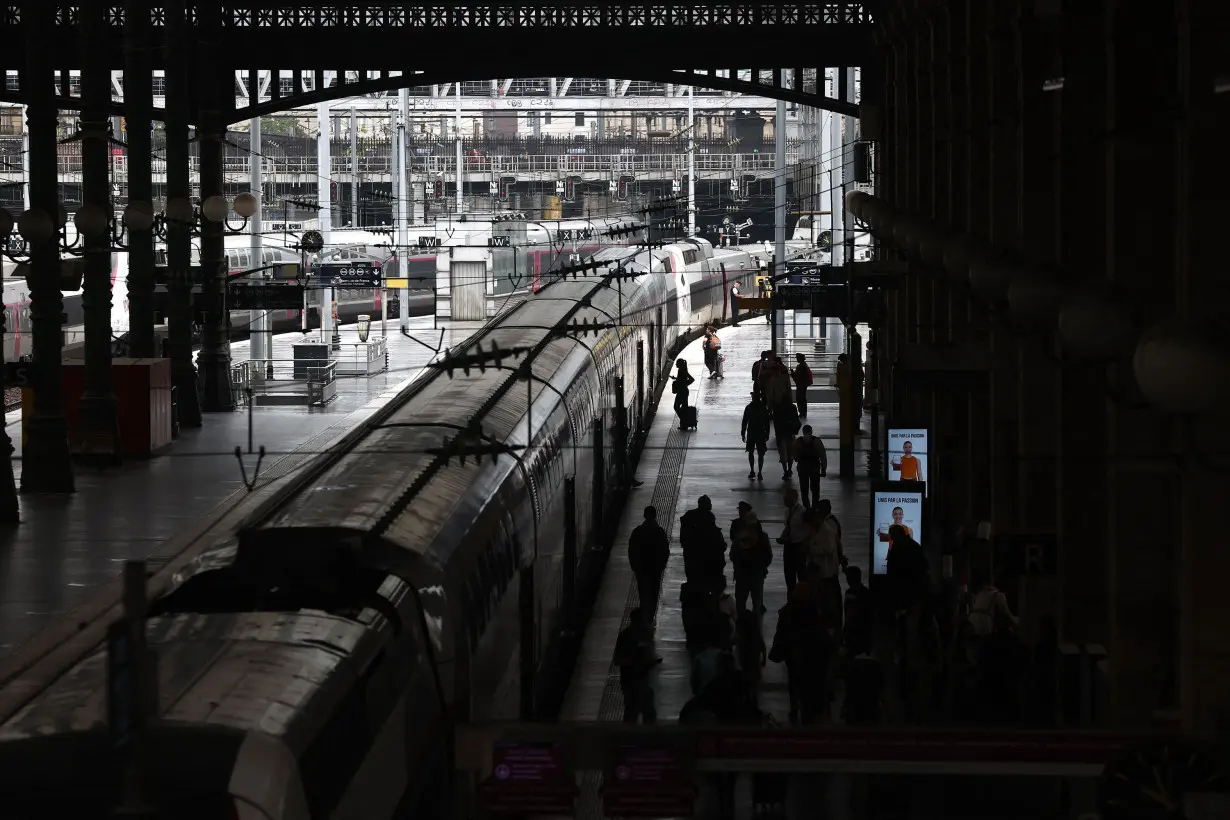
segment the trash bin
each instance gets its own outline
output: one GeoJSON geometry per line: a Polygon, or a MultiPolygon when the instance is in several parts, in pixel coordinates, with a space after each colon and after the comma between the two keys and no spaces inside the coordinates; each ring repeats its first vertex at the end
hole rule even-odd
{"type": "Polygon", "coordinates": [[[297,379],[308,379],[312,370],[328,363],[330,356],[330,345],[323,343],[304,343],[293,345],[293,377],[297,379]]]}

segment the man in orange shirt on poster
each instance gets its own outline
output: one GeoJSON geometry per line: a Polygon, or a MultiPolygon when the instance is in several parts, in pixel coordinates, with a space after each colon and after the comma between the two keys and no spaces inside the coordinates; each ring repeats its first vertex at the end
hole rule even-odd
{"type": "Polygon", "coordinates": [[[912,453],[912,441],[905,441],[903,447],[904,454],[897,460],[891,462],[892,468],[900,473],[899,481],[925,481],[925,479],[920,461],[912,453]]]}
{"type": "Polygon", "coordinates": [[[904,511],[902,507],[897,506],[892,509],[892,525],[881,524],[877,533],[879,541],[891,543],[889,532],[889,528],[894,525],[901,527],[910,538],[913,538],[913,532],[912,528],[904,524],[904,511]]]}

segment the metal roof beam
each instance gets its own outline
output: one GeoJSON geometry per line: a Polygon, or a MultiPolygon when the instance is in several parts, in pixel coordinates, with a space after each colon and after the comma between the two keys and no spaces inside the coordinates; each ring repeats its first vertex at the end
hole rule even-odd
{"type": "MultiPolygon", "coordinates": [[[[641,97],[610,97],[604,96],[582,97],[462,97],[462,112],[499,112],[546,111],[607,113],[676,110],[687,109],[687,98],[659,96],[641,97]]],[[[697,112],[731,112],[744,109],[757,110],[774,109],[777,100],[756,96],[734,96],[698,95],[693,106],[697,112]]],[[[329,107],[348,110],[352,107],[362,115],[387,114],[389,99],[358,96],[330,101],[329,107]]],[[[454,112],[456,103],[451,95],[447,97],[443,93],[438,97],[410,97],[409,103],[411,111],[454,112]]],[[[281,112],[287,116],[306,116],[315,110],[315,105],[281,112]]],[[[161,108],[164,98],[156,98],[156,105],[161,108]]],[[[248,102],[244,99],[238,111],[242,115],[242,106],[248,102]]]]}

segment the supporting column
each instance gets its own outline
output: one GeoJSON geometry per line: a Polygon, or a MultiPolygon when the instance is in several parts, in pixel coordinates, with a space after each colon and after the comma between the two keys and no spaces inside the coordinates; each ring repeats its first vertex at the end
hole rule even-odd
{"type": "MultiPolygon", "coordinates": [[[[986,54],[988,159],[986,182],[989,189],[988,240],[998,248],[1020,251],[1019,220],[1020,192],[1018,186],[1019,151],[1017,145],[1018,96],[1016,10],[1014,0],[998,0],[989,6],[988,45],[986,54]]],[[[991,520],[1002,530],[1012,528],[1016,514],[1018,453],[1017,342],[1002,321],[988,321],[991,359],[989,394],[991,427],[989,445],[991,471],[989,476],[991,520]]],[[[996,299],[1006,299],[1006,292],[996,299]]]]}
{"type": "MultiPolygon", "coordinates": [[[[202,300],[207,307],[198,359],[201,406],[204,412],[231,412],[236,409],[231,380],[231,361],[229,335],[229,314],[226,303],[225,284],[228,272],[225,247],[225,222],[230,209],[224,194],[223,160],[228,112],[233,108],[233,74],[230,69],[220,70],[203,70],[198,74],[199,89],[198,98],[206,105],[198,118],[200,199],[203,204],[200,229],[202,300]]],[[[201,8],[199,22],[204,30],[220,39],[223,35],[219,7],[215,5],[201,8]]],[[[214,62],[217,52],[206,52],[206,63],[214,62]]],[[[252,260],[253,267],[260,267],[259,256],[252,260]]]]}
{"type": "Polygon", "coordinates": [[[121,452],[116,400],[112,386],[111,323],[112,294],[110,237],[104,227],[114,211],[110,195],[108,122],[111,97],[111,78],[107,49],[106,9],[99,4],[82,4],[78,20],[82,34],[80,46],[83,54],[81,140],[83,205],[78,226],[84,237],[86,256],[82,290],[85,328],[85,382],[80,404],[79,428],[72,444],[73,452],[100,466],[119,463],[121,452]]]}
{"type": "MultiPolygon", "coordinates": [[[[126,0],[124,31],[125,44],[124,95],[124,110],[126,121],[128,203],[141,203],[142,208],[153,208],[151,123],[153,110],[152,70],[149,51],[151,11],[147,0],[126,0]]],[[[130,355],[139,358],[160,357],[154,330],[154,236],[146,219],[125,220],[128,251],[127,293],[129,322],[128,343],[130,355]]]]}
{"type": "MultiPolygon", "coordinates": [[[[1109,546],[1105,529],[1106,378],[1104,366],[1068,363],[1062,368],[1059,444],[1060,471],[1055,490],[1059,521],[1058,544],[1062,602],[1061,625],[1065,642],[1107,644],[1109,546]]],[[[1092,282],[1103,281],[1106,264],[1106,246],[1090,239],[1105,236],[1105,157],[1102,144],[1105,133],[1105,41],[1101,14],[1087,4],[1074,0],[1066,0],[1064,7],[1062,114],[1062,260],[1067,276],[1092,282]]]]}
{"type": "MultiPolygon", "coordinates": [[[[775,170],[775,229],[774,262],[771,272],[774,276],[785,272],[785,247],[787,214],[786,199],[786,183],[787,179],[786,158],[786,102],[778,99],[774,124],[775,154],[774,166],[775,170]]],[[[774,338],[779,339],[784,336],[783,312],[775,309],[770,311],[769,318],[773,326],[774,338]]]]}
{"type": "MultiPolygon", "coordinates": [[[[1174,422],[1151,408],[1132,404],[1135,381],[1126,355],[1109,365],[1111,400],[1106,402],[1107,457],[1104,468],[1107,499],[1105,515],[1109,584],[1110,716],[1117,726],[1143,726],[1152,723],[1155,709],[1178,706],[1179,625],[1180,598],[1184,597],[1175,556],[1181,551],[1181,475],[1170,454],[1174,439],[1174,422]]],[[[1139,169],[1149,167],[1149,199],[1162,204],[1177,200],[1174,112],[1144,101],[1172,98],[1179,81],[1175,25],[1146,7],[1110,3],[1103,33],[1106,51],[1105,188],[1107,279],[1127,292],[1147,294],[1154,310],[1163,308],[1176,291],[1176,208],[1140,208],[1139,169]]]]}
{"type": "MultiPolygon", "coordinates": [[[[1029,238],[1030,256],[1045,266],[1055,266],[1060,255],[1059,204],[1059,126],[1060,93],[1046,90],[1048,81],[1060,76],[1057,16],[1043,16],[1023,2],[1019,24],[1020,45],[1017,51],[1020,67],[1018,135],[1020,204],[1019,208],[1020,236],[1029,238]]],[[[1053,336],[1048,332],[1017,338],[1018,453],[1014,526],[1022,533],[1054,534],[1057,530],[1054,484],[1057,476],[1059,367],[1053,360],[1053,336]]],[[[1060,608],[1057,576],[1025,578],[1018,599],[1022,616],[1026,617],[1025,635],[1036,634],[1042,616],[1055,616],[1060,608]]]]}
{"type": "Polygon", "coordinates": [[[455,211],[458,215],[464,211],[464,198],[465,168],[463,159],[462,134],[462,84],[459,82],[454,84],[455,94],[455,133],[456,191],[456,207],[455,211]]]}
{"type": "MultiPolygon", "coordinates": [[[[317,200],[321,234],[326,248],[330,245],[331,210],[332,206],[330,199],[331,165],[331,127],[328,102],[322,102],[317,105],[317,153],[318,171],[317,200]]],[[[331,345],[331,349],[337,349],[341,342],[336,328],[333,310],[336,300],[336,288],[330,283],[320,291],[321,295],[320,315],[321,321],[321,342],[331,345]]]]}
{"type": "Polygon", "coordinates": [[[695,91],[694,86],[689,86],[688,93],[687,125],[688,139],[687,147],[688,155],[688,237],[696,236],[696,183],[697,179],[696,168],[695,123],[694,117],[695,91]]]}
{"type": "MultiPolygon", "coordinates": [[[[967,104],[968,154],[966,162],[967,188],[967,225],[971,234],[984,239],[989,235],[990,191],[986,178],[990,160],[989,97],[987,70],[989,44],[987,40],[989,4],[971,0],[967,4],[966,24],[967,28],[968,99],[967,104]]],[[[992,515],[991,477],[994,469],[990,443],[995,432],[988,386],[979,386],[969,392],[968,441],[971,473],[970,508],[975,518],[984,519],[992,515]]],[[[968,332],[975,345],[984,346],[990,344],[991,317],[986,309],[971,300],[967,302],[969,313],[968,332]]]]}
{"type": "MultiPolygon", "coordinates": [[[[263,190],[263,162],[261,122],[259,116],[249,120],[249,146],[250,150],[249,165],[249,189],[257,195],[256,209],[248,222],[251,233],[250,259],[261,260],[263,247],[262,234],[263,203],[260,194],[263,190]]],[[[268,310],[259,309],[250,311],[249,323],[250,331],[249,362],[265,362],[249,372],[250,378],[258,378],[266,373],[270,379],[273,374],[271,324],[268,310]]]]}
{"type": "MultiPolygon", "coordinates": [[[[398,132],[398,141],[395,147],[398,158],[398,181],[397,210],[398,244],[400,250],[403,275],[408,276],[410,258],[408,224],[413,215],[413,202],[417,200],[409,184],[407,137],[407,129],[409,110],[409,88],[402,88],[399,95],[399,120],[402,124],[398,132]]],[[[399,302],[399,325],[402,332],[408,332],[409,317],[408,304],[409,291],[408,287],[401,292],[399,302]]],[[[433,305],[433,313],[438,313],[438,299],[437,304],[433,305]]],[[[438,285],[433,278],[431,285],[438,290],[438,285]]]]}
{"type": "MultiPolygon", "coordinates": [[[[1209,242],[1209,237],[1221,235],[1230,216],[1230,204],[1223,192],[1224,176],[1208,169],[1224,167],[1225,135],[1230,128],[1230,115],[1223,95],[1211,93],[1215,82],[1224,82],[1227,23],[1222,6],[1191,0],[1176,2],[1179,76],[1174,87],[1186,116],[1172,118],[1173,139],[1177,149],[1167,158],[1177,176],[1175,204],[1177,278],[1175,291],[1177,313],[1194,327],[1208,310],[1224,309],[1224,299],[1209,300],[1210,295],[1226,292],[1224,252],[1220,242],[1209,242]]],[[[1181,700],[1183,729],[1194,730],[1225,727],[1230,696],[1230,649],[1221,630],[1209,626],[1230,620],[1230,595],[1226,594],[1224,578],[1230,577],[1230,553],[1208,538],[1210,510],[1221,511],[1230,506],[1223,468],[1230,455],[1222,423],[1206,418],[1200,426],[1210,435],[1193,437],[1187,448],[1188,458],[1203,462],[1199,470],[1190,470],[1183,479],[1182,540],[1179,559],[1181,600],[1181,700]]]]}
{"type": "Polygon", "coordinates": [[[350,187],[351,197],[351,227],[356,229],[360,227],[359,199],[360,195],[360,183],[359,179],[360,169],[358,146],[358,119],[356,110],[353,106],[350,110],[349,132],[350,140],[351,164],[351,183],[350,187]]]}
{"type": "Polygon", "coordinates": [[[56,44],[42,39],[54,37],[56,7],[41,0],[26,0],[22,7],[22,19],[27,27],[26,62],[19,83],[26,96],[29,140],[29,184],[31,208],[39,217],[23,219],[22,231],[31,255],[29,281],[34,345],[33,358],[36,377],[33,416],[27,426],[27,437],[23,449],[22,492],[71,493],[75,488],[63,402],[62,377],[62,299],[59,282],[60,270],[59,249],[61,208],[58,195],[57,110],[53,73],[56,44]]]}
{"type": "Polygon", "coordinates": [[[202,425],[201,406],[197,388],[197,377],[192,355],[193,314],[192,295],[193,272],[191,267],[192,209],[190,198],[189,109],[190,75],[188,55],[189,44],[186,30],[185,9],[182,5],[168,4],[165,9],[164,54],[166,93],[165,123],[167,171],[167,235],[168,345],[180,427],[197,428],[202,425]]]}

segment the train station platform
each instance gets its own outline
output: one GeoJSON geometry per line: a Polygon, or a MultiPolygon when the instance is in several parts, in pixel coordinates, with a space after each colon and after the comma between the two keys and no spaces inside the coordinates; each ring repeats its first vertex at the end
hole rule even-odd
{"type": "MultiPolygon", "coordinates": [[[[675,723],[684,705],[691,699],[691,658],[687,650],[679,594],[685,575],[679,539],[680,517],[705,494],[712,500],[714,515],[726,538],[740,501],[751,503],[773,544],[774,558],[765,581],[763,627],[766,644],[771,643],[778,610],[787,602],[780,549],[775,540],[785,527],[784,489],[798,486],[797,477],[784,480],[771,439],[762,480],[748,480],[746,454],[739,435],[743,411],[751,396],[751,368],[763,350],[771,348],[770,326],[758,317],[721,330],[725,358],[725,379],[709,380],[699,340],[681,352],[696,380],[690,400],[698,409],[698,430],[681,432],[666,392],[654,418],[635,477],[642,484],[630,492],[559,720],[571,723],[622,721],[623,704],[614,652],[617,637],[640,600],[628,561],[627,546],[631,531],[643,521],[643,507],[653,504],[669,535],[671,552],[656,610],[655,649],[662,662],[653,672],[652,685],[659,724],[675,723]]],[[[807,353],[816,378],[805,420],[825,444],[829,459],[828,477],[821,480],[821,497],[830,499],[843,528],[843,538],[850,564],[861,567],[866,579],[870,555],[860,546],[869,542],[870,480],[866,472],[867,437],[860,439],[856,475],[849,480],[838,477],[838,411],[834,391],[827,390],[815,357],[807,353]]],[[[760,706],[784,726],[788,723],[789,701],[785,667],[770,662],[764,667],[758,693],[760,706]]],[[[601,775],[582,776],[576,817],[601,817],[601,775]]],[[[777,350],[782,356],[811,349],[812,339],[779,338],[777,350]]],[[[727,563],[728,592],[734,593],[733,576],[727,563]]]]}
{"type": "MultiPolygon", "coordinates": [[[[410,337],[400,334],[397,319],[388,322],[388,366],[371,376],[336,377],[334,397],[321,406],[262,405],[257,401],[232,413],[209,413],[200,429],[183,429],[167,450],[149,460],[131,460],[114,469],[76,468],[76,493],[65,496],[21,495],[22,525],[0,532],[0,685],[12,671],[48,649],[36,646],[66,621],[83,622],[105,612],[118,596],[117,578],[126,560],[145,559],[153,571],[205,544],[201,538],[248,494],[234,448],[242,447],[246,481],[252,482],[258,455],[248,453],[250,423],[252,449],[266,448],[255,488],[272,485],[344,437],[412,381],[439,350],[462,341],[478,328],[479,323],[433,323],[432,317],[410,318],[410,337]]],[[[277,376],[292,367],[292,345],[318,337],[316,331],[276,335],[273,356],[277,376]]],[[[6,429],[15,446],[14,471],[21,478],[21,410],[6,414],[6,429]]],[[[342,326],[343,351],[334,358],[340,362],[358,339],[356,325],[342,326]]],[[[232,360],[238,371],[249,358],[247,341],[232,345],[232,360]]],[[[377,322],[372,335],[381,333],[377,322]]]]}
{"type": "MultiPolygon", "coordinates": [[[[740,501],[751,503],[773,543],[775,555],[764,587],[765,643],[771,642],[777,612],[786,602],[780,550],[775,541],[785,526],[784,489],[798,486],[797,478],[783,479],[771,439],[762,481],[747,479],[746,453],[740,439],[741,416],[750,397],[752,365],[770,345],[770,328],[764,320],[755,319],[721,330],[725,360],[725,379],[709,380],[699,340],[691,344],[680,354],[697,380],[690,400],[698,409],[698,430],[680,432],[666,392],[653,421],[635,478],[643,484],[631,490],[561,716],[566,721],[622,720],[623,706],[613,654],[616,639],[639,600],[627,557],[627,543],[632,530],[643,521],[643,507],[653,504],[671,539],[671,553],[656,611],[656,649],[662,660],[652,683],[659,721],[673,722],[692,695],[690,685],[691,660],[686,648],[679,597],[684,575],[683,556],[678,542],[680,517],[703,495],[709,495],[718,524],[727,535],[740,501]]],[[[830,457],[828,477],[821,480],[821,497],[830,499],[843,529],[843,539],[851,565],[860,566],[866,579],[870,555],[860,546],[869,542],[870,482],[862,452],[856,458],[858,473],[849,481],[838,477],[838,409],[835,403],[812,403],[804,420],[823,441],[830,457]]],[[[789,709],[785,670],[780,664],[766,665],[759,692],[761,707],[785,724],[789,709]]],[[[778,353],[794,348],[796,339],[780,339],[778,353]]],[[[735,587],[727,564],[729,592],[735,587]]],[[[857,446],[867,449],[865,436],[857,446]]]]}

